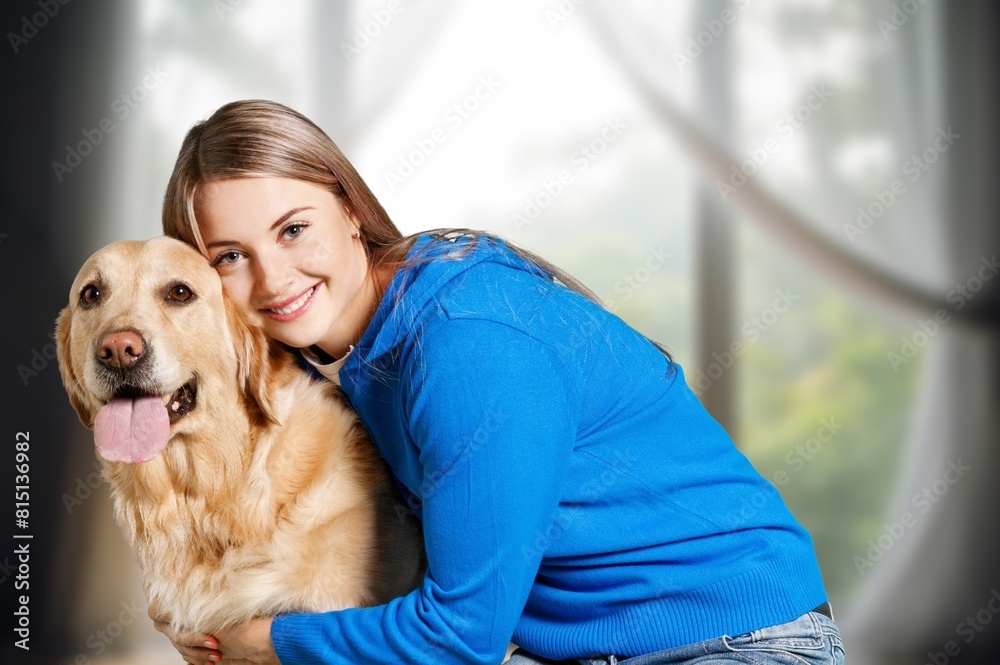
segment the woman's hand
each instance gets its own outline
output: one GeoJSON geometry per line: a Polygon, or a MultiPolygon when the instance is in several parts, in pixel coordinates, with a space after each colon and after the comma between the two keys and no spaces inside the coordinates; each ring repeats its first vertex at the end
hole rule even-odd
{"type": "Polygon", "coordinates": [[[218,642],[213,636],[193,633],[176,632],[171,629],[169,616],[161,612],[154,602],[150,602],[147,611],[154,624],[155,628],[167,637],[186,662],[192,665],[199,665],[221,661],[221,654],[218,650],[218,642]]]}
{"type": "Polygon", "coordinates": [[[187,663],[194,665],[209,665],[222,661],[224,653],[226,659],[245,659],[261,665],[280,665],[270,639],[271,618],[256,619],[243,626],[219,632],[218,636],[172,630],[169,623],[169,617],[160,612],[151,604],[147,611],[157,630],[165,634],[187,663]]]}
{"type": "Polygon", "coordinates": [[[252,620],[248,623],[236,628],[220,631],[216,636],[217,651],[221,652],[225,660],[234,659],[245,659],[260,665],[281,665],[271,642],[270,633],[273,618],[267,617],[252,620]]]}

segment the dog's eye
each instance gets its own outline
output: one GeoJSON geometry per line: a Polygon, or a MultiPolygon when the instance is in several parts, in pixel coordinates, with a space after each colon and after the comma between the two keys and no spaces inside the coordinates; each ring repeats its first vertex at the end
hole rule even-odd
{"type": "Polygon", "coordinates": [[[186,303],[192,299],[194,295],[190,288],[184,284],[174,284],[167,292],[166,296],[168,300],[178,303],[186,303]]]}
{"type": "Polygon", "coordinates": [[[80,303],[83,307],[88,308],[94,306],[100,298],[102,294],[100,288],[94,284],[88,284],[80,291],[80,303]]]}

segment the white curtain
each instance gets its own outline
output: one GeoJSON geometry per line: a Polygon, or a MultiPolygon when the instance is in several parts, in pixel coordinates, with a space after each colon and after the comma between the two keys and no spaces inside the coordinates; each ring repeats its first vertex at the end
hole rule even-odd
{"type": "MultiPolygon", "coordinates": [[[[853,663],[884,663],[897,656],[921,663],[927,651],[943,652],[949,639],[969,650],[987,648],[994,639],[987,634],[967,646],[955,626],[985,606],[1000,579],[993,517],[1000,498],[995,480],[997,415],[997,289],[986,283],[978,301],[959,309],[945,297],[955,284],[965,284],[1000,248],[997,236],[994,154],[995,94],[988,67],[992,10],[983,3],[907,3],[903,14],[897,2],[867,4],[867,20],[857,21],[858,7],[835,7],[851,16],[822,25],[804,26],[803,32],[829,30],[838,39],[868,41],[866,62],[858,67],[868,80],[866,97],[853,100],[855,116],[824,121],[812,184],[792,188],[779,167],[750,180],[732,200],[747,222],[760,226],[815,269],[837,278],[859,299],[907,323],[919,341],[920,324],[944,309],[948,317],[923,350],[921,387],[900,474],[883,480],[896,486],[895,499],[878,518],[892,541],[873,566],[865,566],[861,590],[835,607],[853,663]],[[845,243],[845,229],[910,155],[920,155],[948,132],[962,134],[934,157],[942,165],[925,168],[870,231],[845,243]],[[871,168],[866,187],[853,188],[843,172],[863,175],[871,168]],[[897,527],[907,513],[913,526],[897,527]],[[914,499],[929,488],[933,498],[914,499]]],[[[596,3],[592,24],[624,71],[670,129],[678,134],[709,182],[726,181],[731,167],[755,141],[739,131],[746,108],[733,101],[731,124],[720,126],[718,109],[690,107],[680,95],[675,57],[685,46],[656,44],[657,23],[632,19],[633,3],[596,3]]],[[[747,71],[755,57],[733,45],[770,12],[774,18],[796,18],[790,3],[775,3],[754,10],[754,18],[737,18],[728,33],[703,38],[705,55],[729,48],[728,73],[703,54],[690,65],[705,86],[723,86],[777,73],[747,71]],[[790,12],[778,17],[780,5],[790,12]]],[[[739,12],[734,3],[706,3],[691,22],[691,35],[708,28],[707,21],[725,10],[739,12]]],[[[829,82],[833,97],[850,95],[858,81],[829,82]]],[[[822,34],[814,34],[813,51],[821,50],[822,34]]],[[[733,96],[721,90],[713,98],[723,102],[733,96]]]]}

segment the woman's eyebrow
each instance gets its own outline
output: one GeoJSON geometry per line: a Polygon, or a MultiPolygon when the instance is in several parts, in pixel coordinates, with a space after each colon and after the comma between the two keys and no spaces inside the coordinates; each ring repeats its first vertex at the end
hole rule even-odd
{"type": "MultiPolygon", "coordinates": [[[[279,226],[292,216],[302,211],[307,210],[314,209],[314,206],[304,206],[300,207],[294,208],[286,212],[269,227],[269,231],[273,231],[279,226]]],[[[206,249],[224,245],[236,245],[241,244],[237,241],[231,240],[219,240],[206,244],[206,249]]]]}

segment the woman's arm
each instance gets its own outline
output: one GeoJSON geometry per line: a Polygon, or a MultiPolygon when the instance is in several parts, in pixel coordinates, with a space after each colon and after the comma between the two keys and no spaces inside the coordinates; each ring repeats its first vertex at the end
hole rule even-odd
{"type": "Polygon", "coordinates": [[[420,491],[429,568],[421,588],[384,606],[327,613],[278,616],[270,632],[282,663],[428,662],[443,663],[499,663],[526,602],[546,544],[545,539],[559,500],[559,483],[575,440],[577,395],[569,377],[552,349],[507,326],[486,321],[453,319],[422,341],[404,407],[413,439],[419,448],[424,480],[420,491]]]}

